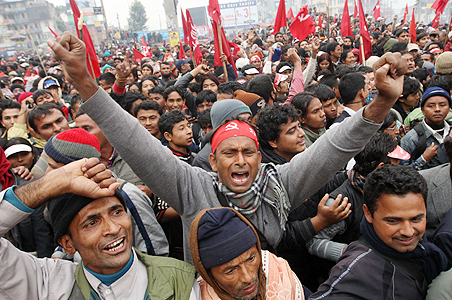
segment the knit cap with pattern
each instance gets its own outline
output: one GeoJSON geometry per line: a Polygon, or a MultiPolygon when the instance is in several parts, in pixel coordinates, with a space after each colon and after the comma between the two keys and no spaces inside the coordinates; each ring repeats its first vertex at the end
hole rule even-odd
{"type": "Polygon", "coordinates": [[[67,164],[82,158],[88,158],[95,157],[100,158],[100,144],[97,137],[80,128],[76,128],[72,129],[69,129],[51,137],[45,145],[44,149],[47,155],[54,160],[59,163],[67,164]]]}

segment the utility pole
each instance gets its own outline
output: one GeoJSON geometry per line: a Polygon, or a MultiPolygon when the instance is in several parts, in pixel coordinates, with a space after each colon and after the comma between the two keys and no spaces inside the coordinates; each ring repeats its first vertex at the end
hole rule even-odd
{"type": "Polygon", "coordinates": [[[107,20],[104,7],[103,0],[100,0],[102,9],[102,12],[104,20],[104,24],[106,32],[107,40],[108,41],[110,42],[111,40],[109,33],[108,27],[107,20]]]}

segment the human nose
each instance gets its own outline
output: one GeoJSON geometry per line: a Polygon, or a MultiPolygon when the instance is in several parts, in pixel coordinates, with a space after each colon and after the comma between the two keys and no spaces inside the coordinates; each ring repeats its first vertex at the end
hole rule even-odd
{"type": "Polygon", "coordinates": [[[412,237],[414,235],[415,231],[413,227],[409,221],[408,221],[401,223],[401,228],[399,230],[400,234],[407,237],[412,237]]]}
{"type": "Polygon", "coordinates": [[[246,266],[242,266],[241,269],[241,275],[240,277],[242,282],[246,283],[250,283],[252,282],[254,278],[252,272],[250,272],[246,266]]]}
{"type": "Polygon", "coordinates": [[[121,228],[121,226],[110,218],[111,217],[108,217],[104,219],[104,229],[103,231],[104,235],[114,235],[118,234],[121,228]]]}
{"type": "Polygon", "coordinates": [[[60,132],[62,128],[61,126],[55,123],[53,124],[54,132],[56,133],[60,132]]]}

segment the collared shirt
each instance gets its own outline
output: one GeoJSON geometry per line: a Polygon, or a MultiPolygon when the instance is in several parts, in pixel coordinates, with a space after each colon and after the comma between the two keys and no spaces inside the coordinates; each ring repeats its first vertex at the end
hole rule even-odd
{"type": "Polygon", "coordinates": [[[105,300],[128,299],[135,299],[139,300],[144,299],[146,293],[148,282],[147,270],[145,266],[138,258],[133,250],[134,259],[130,269],[120,278],[110,286],[105,285],[91,273],[84,268],[83,269],[85,275],[89,283],[101,298],[105,300]]]}
{"type": "Polygon", "coordinates": [[[438,140],[438,142],[442,144],[443,143],[445,138],[449,133],[450,129],[450,125],[446,122],[444,122],[444,127],[440,130],[435,130],[428,125],[425,121],[425,119],[421,122],[423,122],[425,126],[432,134],[434,138],[438,140]],[[442,135],[438,132],[441,132],[442,130],[442,135]]]}

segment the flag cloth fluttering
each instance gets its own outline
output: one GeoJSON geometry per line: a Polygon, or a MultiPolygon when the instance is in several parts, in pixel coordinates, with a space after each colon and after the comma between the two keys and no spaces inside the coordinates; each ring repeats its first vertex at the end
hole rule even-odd
{"type": "Polygon", "coordinates": [[[410,33],[411,43],[415,43],[416,41],[416,30],[415,13],[415,8],[413,8],[412,16],[411,21],[409,35],[410,33]]]}
{"type": "Polygon", "coordinates": [[[364,58],[361,58],[361,62],[368,59],[372,54],[372,47],[370,37],[364,12],[363,7],[361,0],[359,0],[359,22],[360,34],[362,38],[363,44],[364,54],[364,58]]]}
{"type": "Polygon", "coordinates": [[[272,33],[270,34],[275,34],[283,27],[287,26],[287,22],[285,8],[285,0],[280,0],[280,1],[277,13],[275,20],[274,29],[272,33]]]}
{"type": "Polygon", "coordinates": [[[344,8],[342,16],[342,19],[340,27],[341,31],[341,36],[345,37],[346,36],[353,36],[351,27],[350,14],[349,16],[348,2],[349,1],[345,0],[344,8]]]}
{"type": "Polygon", "coordinates": [[[298,13],[296,17],[294,19],[290,27],[290,31],[294,37],[298,38],[301,41],[305,39],[310,33],[314,33],[315,31],[315,24],[312,18],[309,14],[309,12],[306,4],[298,13]]]}
{"type": "Polygon", "coordinates": [[[373,10],[373,16],[375,21],[381,16],[380,9],[380,1],[378,1],[375,6],[373,10]]]}

